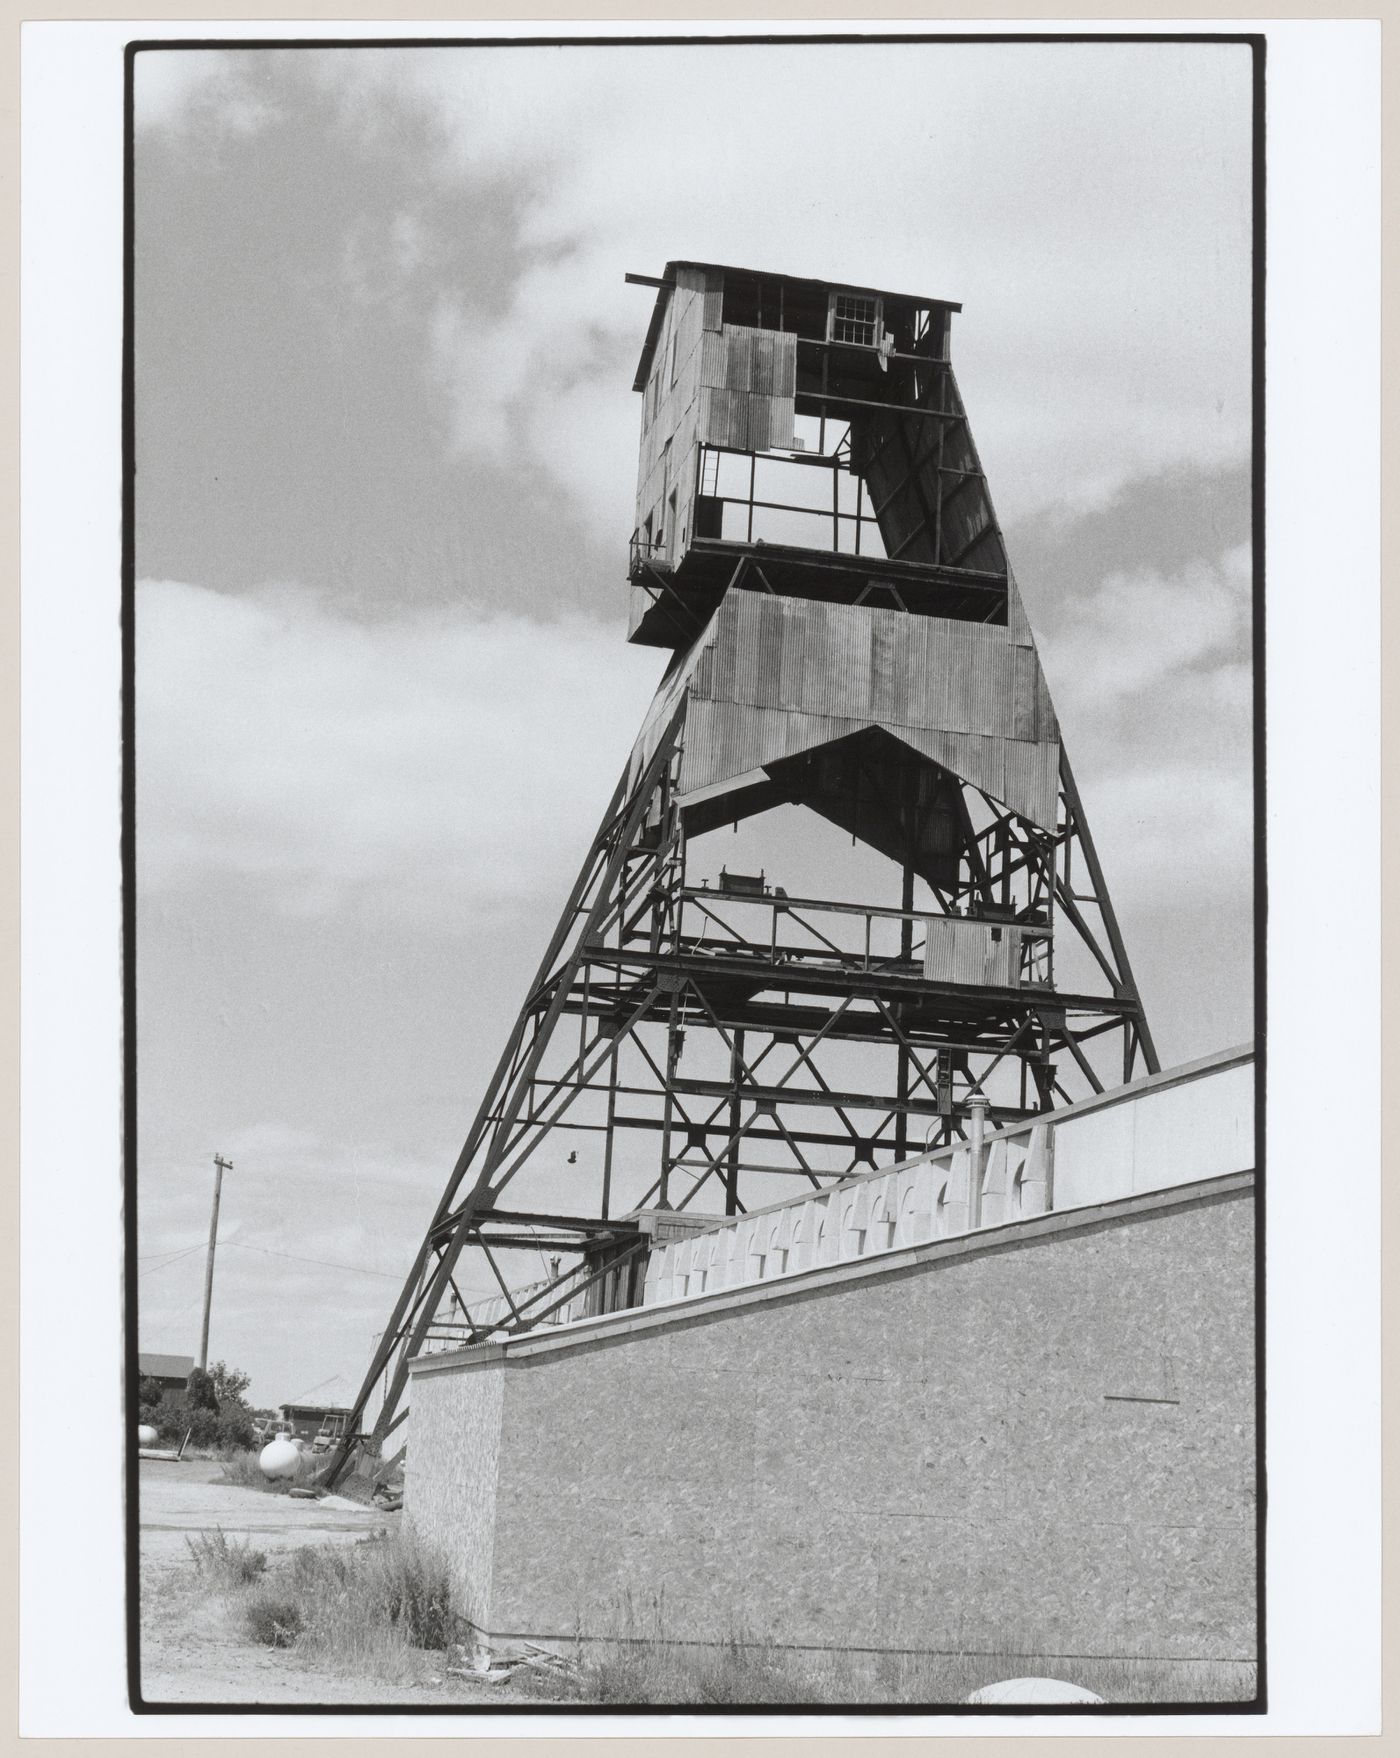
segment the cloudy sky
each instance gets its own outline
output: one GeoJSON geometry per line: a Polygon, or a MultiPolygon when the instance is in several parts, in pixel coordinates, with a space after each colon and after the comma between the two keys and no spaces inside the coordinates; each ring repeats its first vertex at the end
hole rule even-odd
{"type": "Polygon", "coordinates": [[[1249,550],[1250,64],[1232,45],[952,45],[144,52],[138,57],[136,170],[138,980],[142,1348],[195,1349],[213,1152],[229,1156],[210,1352],[251,1370],[259,1400],[353,1391],[658,675],[663,656],[625,644],[623,597],[640,406],[629,390],[652,296],[622,280],[683,256],[961,299],[954,362],[1165,1063],[1243,1040],[1251,1032],[1249,550]]]}

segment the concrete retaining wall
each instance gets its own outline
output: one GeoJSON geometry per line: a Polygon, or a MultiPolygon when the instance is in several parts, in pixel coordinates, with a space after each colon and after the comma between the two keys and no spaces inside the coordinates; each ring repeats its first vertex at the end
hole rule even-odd
{"type": "Polygon", "coordinates": [[[1243,1172],[798,1274],[423,1360],[413,1369],[407,1510],[412,1528],[450,1557],[465,1606],[485,1636],[551,1642],[661,1629],[672,1639],[716,1643],[737,1634],[811,1648],[1248,1661],[1255,1654],[1253,1175],[1243,1172]]]}

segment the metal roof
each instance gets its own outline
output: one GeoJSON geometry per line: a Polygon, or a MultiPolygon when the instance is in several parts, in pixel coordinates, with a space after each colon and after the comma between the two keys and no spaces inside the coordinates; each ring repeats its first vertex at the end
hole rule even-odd
{"type": "Polygon", "coordinates": [[[146,1377],[187,1379],[193,1369],[194,1361],[192,1356],[154,1353],[139,1353],[138,1358],[139,1373],[146,1377]]]}
{"type": "Polygon", "coordinates": [[[845,281],[802,277],[738,266],[678,259],[668,262],[661,278],[629,274],[627,278],[635,284],[657,286],[657,294],[634,385],[635,391],[643,388],[664,315],[666,303],[675,284],[677,270],[683,268],[727,274],[749,275],[793,286],[865,294],[954,311],[962,311],[962,303],[924,294],[906,294],[845,281]]]}

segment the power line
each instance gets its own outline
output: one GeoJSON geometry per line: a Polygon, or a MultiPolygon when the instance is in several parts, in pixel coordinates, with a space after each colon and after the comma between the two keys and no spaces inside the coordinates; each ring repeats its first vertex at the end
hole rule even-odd
{"type": "Polygon", "coordinates": [[[200,1245],[195,1245],[177,1252],[172,1256],[168,1257],[165,1262],[154,1264],[149,1268],[138,1272],[138,1277],[144,1277],[163,1269],[201,1249],[200,1245]]]}
{"type": "Polygon", "coordinates": [[[238,1241],[228,1240],[225,1245],[291,1261],[362,1274],[402,1283],[402,1276],[386,1272],[380,1272],[360,1266],[315,1259],[256,1246],[238,1241]]]}
{"type": "Polygon", "coordinates": [[[343,1379],[343,1375],[335,1374],[320,1382],[308,1390],[298,1394],[293,1398],[284,1402],[292,1405],[299,1404],[317,1392],[343,1379]]]}
{"type": "MultiPolygon", "coordinates": [[[[225,1249],[231,1247],[298,1263],[339,1270],[399,1282],[403,1278],[395,1273],[376,1271],[367,1267],[311,1258],[233,1240],[224,1240],[225,1249]]],[[[160,1263],[138,1273],[141,1278],[163,1269],[201,1249],[199,1244],[180,1250],[160,1263]]],[[[475,1295],[491,1295],[495,1289],[472,1286],[468,1291],[475,1295]]]]}

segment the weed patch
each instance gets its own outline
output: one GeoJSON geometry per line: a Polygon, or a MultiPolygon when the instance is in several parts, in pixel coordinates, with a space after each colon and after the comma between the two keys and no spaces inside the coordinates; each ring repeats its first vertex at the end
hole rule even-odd
{"type": "MultiPolygon", "coordinates": [[[[293,1648],[316,1666],[351,1677],[410,1683],[422,1675],[425,1650],[442,1651],[451,1645],[456,1626],[446,1566],[404,1536],[377,1536],[346,1545],[315,1545],[299,1548],[277,1570],[277,1580],[244,1597],[237,1611],[244,1629],[265,1646],[293,1648]]],[[[248,1585],[234,1572],[220,1578],[229,1588],[248,1585]]]]}
{"type": "Polygon", "coordinates": [[[256,1642],[266,1647],[292,1647],[304,1627],[302,1608],[297,1600],[270,1587],[249,1595],[242,1606],[243,1626],[256,1642]]]}
{"type": "Polygon", "coordinates": [[[246,1586],[257,1580],[267,1569],[267,1557],[265,1552],[253,1549],[248,1539],[230,1541],[220,1527],[193,1537],[187,1537],[186,1542],[195,1567],[200,1574],[226,1587],[246,1586]]]}

